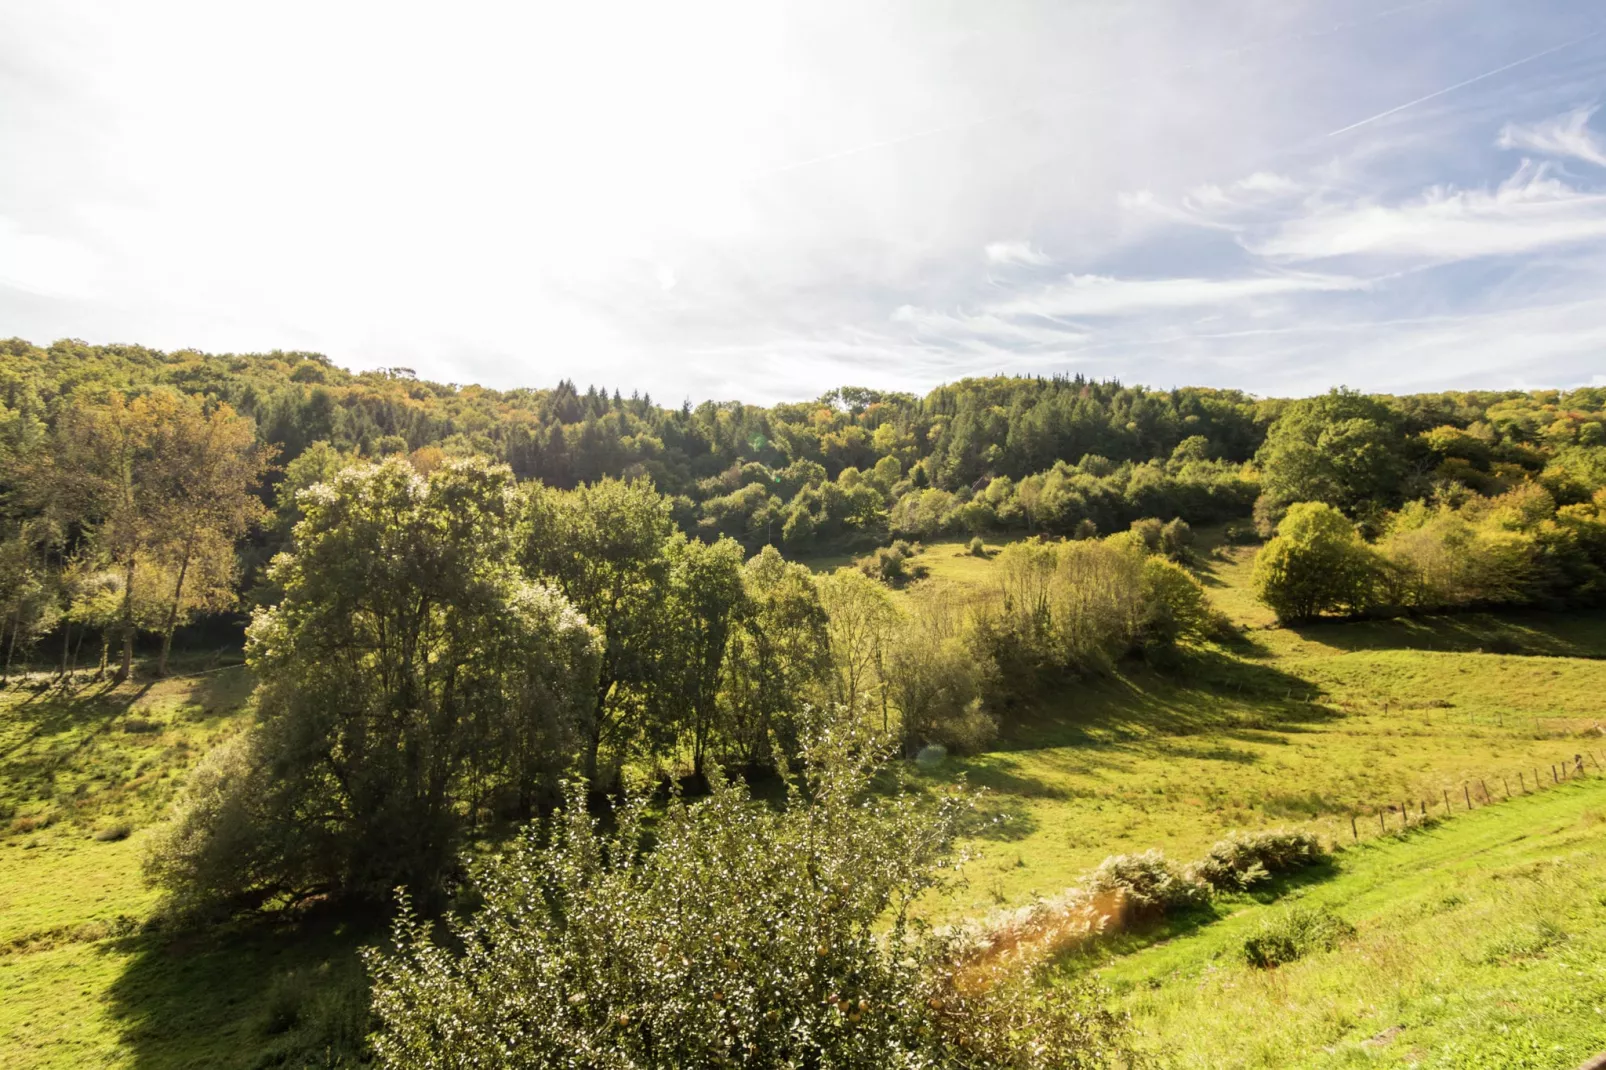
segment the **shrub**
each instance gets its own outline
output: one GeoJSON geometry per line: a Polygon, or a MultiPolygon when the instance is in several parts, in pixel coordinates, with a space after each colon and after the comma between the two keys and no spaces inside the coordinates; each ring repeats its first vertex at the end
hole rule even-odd
{"type": "Polygon", "coordinates": [[[1202,905],[1208,898],[1208,889],[1172,865],[1158,849],[1152,849],[1143,853],[1111,856],[1083,878],[1082,887],[1094,898],[1116,896],[1126,911],[1139,915],[1163,913],[1169,910],[1202,905]]]}
{"type": "Polygon", "coordinates": [[[1333,950],[1356,935],[1354,927],[1324,906],[1295,906],[1262,922],[1260,930],[1243,941],[1242,952],[1245,961],[1251,966],[1264,969],[1282,965],[1316,952],[1333,950]]]}
{"type": "Polygon", "coordinates": [[[1277,534],[1257,555],[1252,576],[1258,598],[1284,622],[1304,622],[1326,612],[1357,613],[1372,605],[1383,574],[1383,564],[1378,555],[1362,542],[1351,522],[1334,507],[1318,502],[1292,504],[1277,528],[1277,534]]]}
{"type": "Polygon", "coordinates": [[[118,822],[99,829],[93,834],[93,839],[98,842],[117,842],[125,839],[132,833],[132,826],[126,822],[118,822]]]}
{"type": "Polygon", "coordinates": [[[987,557],[987,551],[984,542],[980,536],[971,538],[968,548],[969,555],[983,558],[987,557]]]}
{"type": "Polygon", "coordinates": [[[904,540],[898,540],[890,546],[878,548],[873,552],[854,561],[854,566],[866,575],[891,587],[900,587],[911,581],[924,578],[928,571],[925,566],[911,563],[918,551],[904,540]]]}
{"type": "Polygon", "coordinates": [[[1247,526],[1236,523],[1229,523],[1225,528],[1223,537],[1225,542],[1231,545],[1246,545],[1259,541],[1259,536],[1252,525],[1247,526]]]}
{"type": "Polygon", "coordinates": [[[610,833],[589,816],[578,786],[548,830],[532,826],[507,854],[475,866],[474,887],[484,905],[468,919],[448,921],[459,955],[445,950],[404,904],[393,952],[369,951],[378,1062],[387,1067],[705,1066],[879,1068],[1006,1066],[1030,1070],[1103,1064],[1125,1044],[1122,1020],[1099,1010],[1091,995],[1042,990],[1034,975],[973,988],[956,983],[953,940],[913,922],[908,908],[935,883],[948,860],[961,805],[953,796],[935,810],[870,790],[883,748],[849,715],[816,722],[803,740],[805,774],[790,778],[786,806],[753,804],[742,786],[713,775],[711,797],[695,805],[673,798],[649,835],[642,800],[627,800],[616,810],[610,833]]]}
{"type": "Polygon", "coordinates": [[[1316,834],[1298,830],[1268,830],[1259,832],[1233,832],[1213,846],[1205,858],[1188,867],[1189,875],[1214,890],[1225,892],[1244,890],[1277,874],[1292,872],[1324,860],[1327,856],[1316,834]]]}

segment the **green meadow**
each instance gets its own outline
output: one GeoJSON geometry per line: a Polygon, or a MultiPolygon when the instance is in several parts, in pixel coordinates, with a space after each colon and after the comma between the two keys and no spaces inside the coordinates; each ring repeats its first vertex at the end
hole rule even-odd
{"type": "MultiPolygon", "coordinates": [[[[1138,1024],[1144,1044],[1183,1066],[1414,1065],[1566,1066],[1606,1046],[1606,783],[1595,763],[1606,751],[1597,713],[1606,687],[1606,616],[1487,613],[1277,629],[1246,589],[1254,549],[1203,539],[1196,568],[1215,603],[1237,626],[1232,640],[1186,651],[1180,664],[1123,666],[1114,676],[1070,683],[1035,707],[1014,711],[990,753],[911,764],[909,782],[934,789],[962,780],[985,793],[962,882],[928,911],[939,919],[974,917],[1059,892],[1108,855],[1159,848],[1178,862],[1197,857],[1230,830],[1290,826],[1312,829],[1342,847],[1332,865],[1146,931],[1127,932],[1065,960],[1065,976],[1096,972],[1138,1024]],[[1299,904],[1326,905],[1356,929],[1344,944],[1268,971],[1243,962],[1243,940],[1299,904]],[[1583,754],[1589,775],[1556,785],[1551,767],[1583,754]]],[[[156,898],[140,878],[142,840],[166,812],[190,767],[248,716],[252,681],[244,668],[195,666],[163,682],[4,692],[0,702],[0,1062],[9,1067],[232,1067],[336,1065],[364,1027],[356,946],[378,937],[368,918],[322,918],[298,925],[254,921],[183,933],[155,923],[156,898]]],[[[918,556],[930,574],[896,598],[913,609],[922,588],[990,598],[997,564],[943,541],[918,556]]]]}

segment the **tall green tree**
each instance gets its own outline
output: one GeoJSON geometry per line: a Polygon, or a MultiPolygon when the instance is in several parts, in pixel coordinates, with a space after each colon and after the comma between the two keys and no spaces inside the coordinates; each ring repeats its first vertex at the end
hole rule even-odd
{"type": "Polygon", "coordinates": [[[1352,522],[1334,506],[1321,502],[1302,502],[1290,507],[1278,526],[1277,534],[1257,553],[1252,579],[1259,599],[1275,612],[1281,622],[1305,622],[1325,613],[1355,613],[1372,605],[1383,567],[1379,558],[1361,539],[1352,522]]]}
{"type": "Polygon", "coordinates": [[[673,608],[665,596],[673,566],[671,552],[677,533],[670,513],[671,503],[645,480],[604,479],[567,492],[532,484],[526,495],[520,539],[520,560],[529,574],[550,580],[603,634],[603,649],[592,702],[584,722],[586,776],[595,788],[609,786],[636,733],[643,728],[650,713],[664,707],[658,670],[668,636],[668,621],[673,608]],[[604,753],[613,761],[608,769],[603,768],[604,753]]]}
{"type": "Polygon", "coordinates": [[[811,700],[818,700],[830,669],[830,647],[827,618],[812,573],[804,566],[786,561],[774,547],[766,547],[742,568],[746,599],[732,632],[726,663],[726,698],[730,715],[730,742],[735,760],[750,767],[773,767],[777,758],[796,754],[800,715],[811,700]]]}
{"type": "Polygon", "coordinates": [[[664,704],[670,715],[667,722],[690,747],[693,776],[705,777],[707,762],[721,731],[719,692],[732,625],[743,612],[746,595],[742,580],[742,551],[740,545],[726,536],[711,544],[678,536],[669,547],[671,564],[666,592],[665,640],[661,646],[659,672],[663,681],[664,704]]]}
{"type": "Polygon", "coordinates": [[[818,582],[821,604],[828,621],[827,630],[834,671],[834,700],[854,709],[874,695],[879,698],[883,716],[883,732],[889,729],[885,688],[886,655],[893,636],[901,622],[886,586],[856,569],[842,567],[818,582]]]}
{"type": "Polygon", "coordinates": [[[1406,473],[1405,442],[1400,420],[1386,404],[1376,398],[1337,388],[1327,394],[1290,403],[1273,424],[1257,454],[1264,504],[1260,511],[1273,522],[1294,502],[1325,502],[1355,520],[1372,520],[1399,503],[1406,473]]]}
{"type": "Polygon", "coordinates": [[[122,681],[132,674],[133,647],[139,624],[135,603],[141,568],[149,565],[164,537],[174,473],[162,448],[162,429],[178,422],[187,401],[173,391],[161,390],[131,399],[113,391],[98,399],[77,395],[57,423],[53,474],[68,512],[93,531],[97,548],[120,574],[122,599],[117,625],[121,642],[121,659],[114,679],[122,681]]]}
{"type": "Polygon", "coordinates": [[[224,402],[205,408],[193,400],[172,410],[167,419],[154,425],[154,462],[158,468],[159,519],[154,533],[171,575],[171,589],[161,627],[162,642],[157,667],[158,674],[166,674],[174,631],[198,609],[219,610],[232,605],[234,592],[234,542],[269,514],[254,492],[271,465],[275,449],[257,440],[255,425],[224,402]]]}
{"type": "Polygon", "coordinates": [[[593,693],[600,643],[595,631],[560,593],[522,578],[514,558],[518,501],[509,469],[476,461],[456,462],[423,479],[400,459],[346,470],[303,496],[304,519],[296,526],[294,549],[272,566],[284,600],[257,614],[249,631],[248,660],[259,678],[257,725],[192,779],[187,805],[151,857],[151,875],[178,895],[244,902],[327,893],[382,899],[399,883],[431,898],[456,862],[464,818],[498,786],[527,801],[544,792],[549,798],[576,756],[579,724],[593,693]]]}

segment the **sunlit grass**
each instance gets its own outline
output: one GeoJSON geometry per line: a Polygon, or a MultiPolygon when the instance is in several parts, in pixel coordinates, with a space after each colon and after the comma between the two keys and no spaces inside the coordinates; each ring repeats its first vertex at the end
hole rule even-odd
{"type": "Polygon", "coordinates": [[[1165,1048],[1177,1065],[1207,1067],[1380,1066],[1572,1067],[1606,1046],[1606,837],[1602,835],[1606,780],[1595,777],[1476,812],[1402,838],[1390,837],[1341,852],[1335,877],[1294,887],[1285,898],[1262,904],[1244,897],[1222,906],[1224,917],[1113,961],[1100,971],[1153,1049],[1165,1048]],[[1243,961],[1243,942],[1291,902],[1327,907],[1359,930],[1353,940],[1274,969],[1256,969],[1243,961]]]}
{"type": "MultiPolygon", "coordinates": [[[[1217,918],[1172,932],[1164,949],[1141,931],[1101,944],[1100,956],[1136,951],[1105,969],[1154,1046],[1177,1044],[1187,1065],[1370,1065],[1459,1045],[1475,1030],[1534,1045],[1531,1066],[1563,1065],[1545,1045],[1561,1042],[1567,1060],[1593,1040],[1554,1040],[1563,1013],[1595,1023],[1604,948],[1598,893],[1574,894],[1606,874],[1596,848],[1606,837],[1603,789],[1580,784],[1466,815],[1463,791],[1502,798],[1576,752],[1606,753],[1595,723],[1606,680],[1606,615],[1525,613],[1328,624],[1295,630],[1276,628],[1247,588],[1254,548],[1218,548],[1206,532],[1197,567],[1214,601],[1239,627],[1236,638],[1164,667],[1127,663],[1110,677],[1066,682],[1029,707],[1007,712],[1004,737],[992,752],[907,769],[907,782],[932,789],[961,778],[988,791],[964,884],[925,911],[936,918],[972,917],[1060,892],[1109,854],[1159,847],[1178,862],[1196,858],[1230,830],[1296,825],[1348,843],[1354,814],[1362,837],[1377,839],[1379,807],[1443,808],[1447,790],[1456,817],[1441,828],[1343,854],[1335,878],[1301,883],[1311,901],[1329,902],[1360,930],[1352,950],[1324,953],[1265,974],[1238,967],[1235,949],[1264,908],[1249,898],[1226,901],[1217,918]],[[1563,858],[1542,880],[1495,878],[1496,871],[1563,858]],[[1363,1042],[1403,1023],[1406,1031],[1364,1048],[1363,1042]],[[1466,897],[1452,909],[1426,908],[1451,894],[1466,897]]],[[[190,678],[57,695],[11,690],[0,697],[0,1065],[23,1067],[304,1065],[328,1026],[311,1011],[285,1027],[274,1009],[289,991],[341,991],[353,984],[355,935],[341,927],[221,930],[203,938],[145,930],[157,900],[138,875],[142,843],[197,759],[242,724],[252,680],[239,668],[190,678]],[[94,838],[124,824],[126,839],[94,838]]],[[[917,559],[929,576],[893,595],[900,607],[917,612],[922,594],[948,589],[968,600],[997,591],[996,542],[978,558],[963,539],[931,542],[917,559]]]]}

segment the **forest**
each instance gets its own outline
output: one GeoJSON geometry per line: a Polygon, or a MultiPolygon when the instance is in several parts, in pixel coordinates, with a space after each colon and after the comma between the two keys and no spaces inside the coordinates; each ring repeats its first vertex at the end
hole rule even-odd
{"type": "MultiPolygon", "coordinates": [[[[940,892],[987,809],[969,788],[915,794],[895,788],[908,769],[1029,737],[1046,702],[1134,671],[1185,682],[1210,676],[1204,653],[1247,641],[1208,591],[1203,529],[1222,547],[1257,547],[1247,589],[1276,623],[1385,622],[1499,611],[1585,610],[1606,605],[1606,388],[1269,399],[1205,387],[1160,391],[1074,377],[965,379],[920,396],[845,386],[806,403],[666,405],[599,386],[504,390],[421,381],[405,367],[353,373],[314,353],[225,354],[0,341],[0,652],[5,682],[34,694],[169,678],[189,648],[234,644],[254,681],[248,722],[200,756],[141,847],[143,873],[173,929],[344,910],[384,919],[391,942],[363,950],[371,1003],[350,1058],[387,1066],[1142,1066],[1129,1024],[1092,985],[1052,984],[1042,963],[978,975],[964,930],[929,925],[921,905],[940,892]],[[936,582],[929,572],[974,560],[990,577],[982,587],[936,582]]],[[[1209,898],[1208,878],[1158,871],[1185,904],[1209,898]]],[[[1149,878],[1116,866],[1101,878],[1130,898],[1149,878]]]]}

